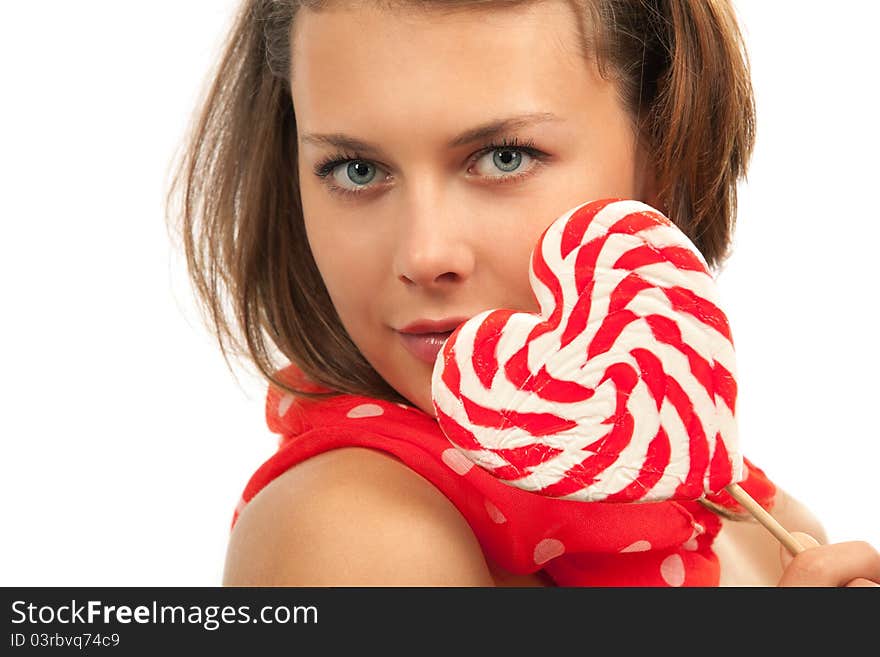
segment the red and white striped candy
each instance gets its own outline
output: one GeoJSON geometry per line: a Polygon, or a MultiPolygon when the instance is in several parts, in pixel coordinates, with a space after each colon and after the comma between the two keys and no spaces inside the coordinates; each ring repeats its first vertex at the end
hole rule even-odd
{"type": "Polygon", "coordinates": [[[487,310],[464,323],[448,338],[435,363],[432,380],[433,403],[441,429],[464,455],[509,485],[552,497],[584,501],[650,501],[698,498],[741,480],[743,468],[735,421],[736,379],[734,349],[727,319],[720,309],[714,280],[700,252],[672,222],[648,205],[630,200],[606,199],[580,205],[563,214],[546,229],[531,256],[530,281],[541,310],[541,315],[504,309],[487,310]]]}

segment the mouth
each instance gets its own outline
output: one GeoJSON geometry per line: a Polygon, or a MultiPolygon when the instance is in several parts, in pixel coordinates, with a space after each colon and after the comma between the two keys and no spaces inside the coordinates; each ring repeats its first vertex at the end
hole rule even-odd
{"type": "Polygon", "coordinates": [[[399,333],[401,339],[404,346],[414,357],[423,362],[433,365],[446,340],[449,338],[453,331],[449,330],[444,332],[424,333],[399,333]]]}

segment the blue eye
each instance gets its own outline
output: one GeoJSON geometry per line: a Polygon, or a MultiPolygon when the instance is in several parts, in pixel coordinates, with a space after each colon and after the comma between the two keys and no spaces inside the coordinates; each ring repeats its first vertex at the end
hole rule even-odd
{"type": "MultiPolygon", "coordinates": [[[[364,158],[358,154],[337,153],[330,156],[315,166],[314,172],[323,182],[331,193],[352,197],[369,192],[380,185],[369,186],[379,168],[371,161],[364,158]],[[358,188],[352,189],[335,184],[333,181],[337,180],[336,171],[343,164],[347,165],[342,175],[358,188]]],[[[523,154],[536,161],[535,166],[530,167],[526,172],[509,175],[485,175],[484,177],[498,183],[511,183],[531,175],[549,156],[533,147],[531,141],[519,146],[517,138],[510,138],[503,138],[500,143],[485,144],[472,158],[476,165],[486,154],[493,153],[492,164],[503,173],[513,173],[522,166],[523,154]]]]}
{"type": "Polygon", "coordinates": [[[364,187],[373,180],[377,167],[371,162],[356,154],[337,153],[330,156],[316,165],[314,172],[328,188],[330,192],[343,195],[356,195],[365,192],[364,187]],[[341,187],[333,182],[336,178],[334,172],[343,164],[347,164],[344,174],[347,179],[362,188],[353,190],[341,187]],[[329,176],[330,180],[326,180],[329,176]]]}
{"type": "Polygon", "coordinates": [[[364,185],[369,184],[375,175],[375,166],[362,160],[356,160],[349,163],[346,169],[346,174],[352,182],[358,185],[364,185]],[[366,178],[365,180],[360,180],[361,177],[366,178]],[[372,169],[372,176],[370,174],[372,169]]]}
{"type": "MultiPolygon", "coordinates": [[[[513,173],[522,166],[524,152],[519,150],[508,147],[499,147],[485,153],[476,160],[478,164],[486,155],[492,154],[492,165],[499,171],[507,173],[513,173]]],[[[500,177],[493,175],[487,175],[487,177],[500,177]]],[[[528,157],[535,157],[528,154],[525,155],[528,157]]]]}
{"type": "Polygon", "coordinates": [[[514,171],[519,167],[522,160],[522,153],[509,149],[505,150],[495,151],[493,155],[493,162],[503,171],[514,171]],[[509,158],[502,158],[498,154],[511,155],[509,158]],[[508,159],[513,162],[504,162],[503,159],[508,159]],[[509,169],[506,167],[512,167],[509,169]]]}

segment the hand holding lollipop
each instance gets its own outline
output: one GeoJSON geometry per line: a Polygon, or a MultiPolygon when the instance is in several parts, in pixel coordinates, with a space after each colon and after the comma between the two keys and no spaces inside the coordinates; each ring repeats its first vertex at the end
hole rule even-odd
{"type": "Polygon", "coordinates": [[[546,229],[531,256],[530,280],[540,306],[541,315],[500,309],[486,311],[463,323],[447,340],[435,363],[432,380],[433,402],[442,431],[463,454],[507,484],[550,497],[591,502],[639,502],[698,499],[725,489],[794,554],[804,548],[736,484],[743,479],[743,459],[739,450],[735,412],[737,387],[734,348],[727,319],[720,309],[714,281],[699,251],[675,225],[650,206],[635,201],[607,199],[580,205],[563,214],[546,229]]]}

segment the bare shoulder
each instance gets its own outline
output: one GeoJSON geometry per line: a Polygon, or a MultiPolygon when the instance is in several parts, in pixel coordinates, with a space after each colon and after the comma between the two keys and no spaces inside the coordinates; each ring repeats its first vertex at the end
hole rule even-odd
{"type": "Polygon", "coordinates": [[[346,447],[321,453],[289,469],[260,491],[242,511],[231,534],[227,552],[223,584],[229,586],[493,586],[493,581],[480,547],[469,525],[452,503],[430,483],[390,454],[368,448],[346,447]]]}

